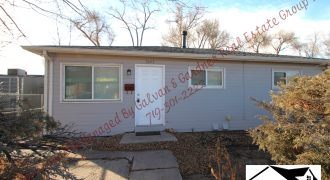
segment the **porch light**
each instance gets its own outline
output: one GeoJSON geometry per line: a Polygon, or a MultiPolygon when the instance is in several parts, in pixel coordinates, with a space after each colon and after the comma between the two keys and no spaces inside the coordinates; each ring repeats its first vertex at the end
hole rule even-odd
{"type": "Polygon", "coordinates": [[[127,69],[127,75],[130,76],[131,74],[131,69],[127,69]]]}

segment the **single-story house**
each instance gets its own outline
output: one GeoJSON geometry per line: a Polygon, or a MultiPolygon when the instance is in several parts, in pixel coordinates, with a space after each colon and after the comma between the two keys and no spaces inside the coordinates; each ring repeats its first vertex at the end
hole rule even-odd
{"type": "Polygon", "coordinates": [[[158,131],[170,129],[181,132],[222,130],[224,129],[237,130],[252,128],[262,123],[256,116],[267,112],[258,108],[254,102],[250,100],[250,96],[260,100],[270,100],[269,91],[278,89],[277,82],[287,83],[288,78],[295,75],[314,75],[320,73],[324,69],[322,65],[330,61],[323,59],[310,59],[299,57],[249,53],[221,51],[206,49],[201,49],[166,47],[98,47],[76,46],[23,46],[24,50],[43,56],[45,60],[45,73],[44,98],[45,110],[56,119],[63,123],[74,123],[78,129],[94,136],[106,136],[125,132],[158,131]]]}

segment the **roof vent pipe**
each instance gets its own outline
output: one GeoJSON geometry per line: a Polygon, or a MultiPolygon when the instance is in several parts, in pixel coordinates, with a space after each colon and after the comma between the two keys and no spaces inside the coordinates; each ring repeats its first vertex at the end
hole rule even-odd
{"type": "Polygon", "coordinates": [[[186,48],[186,43],[187,31],[183,31],[183,32],[182,36],[183,34],[183,39],[182,42],[183,40],[182,44],[182,48],[186,48]]]}

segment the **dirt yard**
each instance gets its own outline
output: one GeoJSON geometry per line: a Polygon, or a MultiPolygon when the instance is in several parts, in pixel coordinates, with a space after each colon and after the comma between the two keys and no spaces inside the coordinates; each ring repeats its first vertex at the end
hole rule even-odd
{"type": "Polygon", "coordinates": [[[98,150],[121,151],[131,151],[154,150],[160,150],[162,149],[171,150],[177,158],[181,173],[184,179],[193,179],[191,175],[202,175],[207,179],[213,179],[210,170],[210,163],[215,160],[214,156],[216,151],[216,143],[219,136],[221,144],[226,146],[230,155],[230,157],[233,161],[235,165],[239,165],[236,172],[238,179],[245,179],[245,165],[250,164],[274,164],[270,159],[269,154],[259,151],[257,146],[252,144],[252,140],[245,131],[227,131],[225,132],[205,132],[183,133],[174,133],[178,140],[177,142],[165,142],[142,144],[119,144],[122,135],[119,135],[111,137],[101,137],[96,139],[93,149],[98,150]]]}

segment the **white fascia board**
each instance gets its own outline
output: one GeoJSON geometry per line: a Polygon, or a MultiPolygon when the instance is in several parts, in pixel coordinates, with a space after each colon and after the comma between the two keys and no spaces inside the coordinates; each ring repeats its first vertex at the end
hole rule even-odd
{"type": "Polygon", "coordinates": [[[74,47],[75,48],[59,47],[35,46],[22,46],[22,48],[26,50],[40,55],[45,49],[48,53],[69,54],[80,54],[99,55],[122,56],[144,57],[163,58],[181,59],[200,60],[204,60],[211,59],[215,60],[224,61],[240,62],[242,61],[247,62],[282,63],[310,64],[320,65],[330,63],[330,60],[309,59],[298,57],[289,57],[257,56],[249,55],[245,56],[241,55],[240,56],[234,55],[223,55],[219,54],[212,58],[212,54],[206,54],[184,53],[158,52],[146,51],[123,50],[101,49],[94,49],[74,47]]]}

